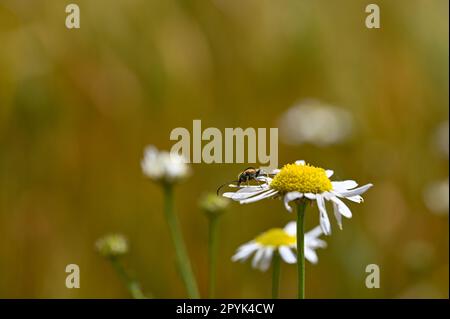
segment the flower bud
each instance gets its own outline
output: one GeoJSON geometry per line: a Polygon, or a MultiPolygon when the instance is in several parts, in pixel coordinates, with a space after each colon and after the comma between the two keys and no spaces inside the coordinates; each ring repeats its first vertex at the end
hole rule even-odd
{"type": "Polygon", "coordinates": [[[117,234],[111,234],[103,237],[97,240],[95,244],[96,249],[101,256],[108,258],[114,257],[118,257],[124,255],[128,252],[128,244],[127,240],[123,235],[117,234]]]}
{"type": "Polygon", "coordinates": [[[199,202],[200,207],[207,215],[212,216],[221,215],[226,209],[229,203],[229,200],[223,197],[217,195],[213,193],[209,193],[202,196],[199,202]]]}

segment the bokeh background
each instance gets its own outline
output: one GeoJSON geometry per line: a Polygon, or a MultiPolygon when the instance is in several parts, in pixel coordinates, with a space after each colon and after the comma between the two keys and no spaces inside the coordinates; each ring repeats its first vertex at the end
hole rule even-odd
{"type": "MultiPolygon", "coordinates": [[[[338,179],[354,178],[361,183],[374,182],[362,205],[349,203],[355,217],[344,221],[344,230],[340,232],[332,219],[334,234],[327,239],[329,248],[319,251],[319,265],[307,264],[307,296],[311,298],[448,298],[449,277],[448,166],[448,22],[448,0],[376,1],[381,9],[381,30],[365,28],[365,7],[370,1],[224,0],[162,1],[140,0],[76,0],[81,10],[81,29],[69,31],[65,26],[65,7],[70,1],[38,0],[0,0],[0,298],[129,298],[128,293],[107,262],[95,254],[94,241],[109,232],[123,233],[130,241],[130,254],[123,260],[148,294],[165,299],[186,296],[174,265],[174,253],[162,211],[161,187],[144,178],[139,165],[145,145],[153,144],[162,149],[170,149],[169,133],[176,127],[192,128],[192,119],[201,119],[203,127],[280,127],[279,156],[280,164],[300,159],[334,170],[338,179]],[[343,113],[344,123],[326,112],[309,126],[314,136],[304,137],[310,130],[286,122],[290,110],[297,115],[322,107],[343,113]],[[367,289],[364,284],[366,264],[377,263],[381,270],[381,289],[367,289]],[[81,289],[65,288],[65,265],[77,263],[81,270],[81,289]],[[331,127],[330,136],[345,131],[339,138],[322,140],[331,127]]],[[[266,201],[247,206],[232,204],[222,219],[219,257],[218,298],[270,297],[271,274],[252,270],[249,263],[235,264],[229,260],[237,247],[268,228],[282,226],[294,217],[286,212],[279,201],[266,201]]],[[[176,188],[177,210],[202,295],[207,292],[207,221],[197,206],[200,195],[235,177],[245,164],[194,164],[192,176],[176,188]]],[[[282,265],[281,297],[296,297],[295,266],[282,265]]],[[[307,212],[308,229],[319,223],[316,207],[307,212]]]]}

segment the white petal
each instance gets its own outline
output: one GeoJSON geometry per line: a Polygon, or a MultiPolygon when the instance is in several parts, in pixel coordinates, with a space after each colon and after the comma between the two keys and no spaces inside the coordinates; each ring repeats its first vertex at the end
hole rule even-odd
{"type": "Polygon", "coordinates": [[[265,183],[266,184],[262,184],[265,186],[269,186],[267,185],[270,184],[272,180],[272,178],[265,176],[260,176],[256,177],[257,182],[258,181],[261,181],[265,183]]]}
{"type": "Polygon", "coordinates": [[[289,248],[285,246],[280,246],[278,250],[283,260],[287,263],[292,264],[296,262],[296,257],[290,248],[289,248]]]}
{"type": "Polygon", "coordinates": [[[365,192],[374,185],[372,184],[367,184],[358,188],[346,191],[339,191],[340,195],[344,197],[351,197],[363,194],[365,192]]]}
{"type": "Polygon", "coordinates": [[[312,230],[306,233],[305,236],[305,248],[307,247],[313,249],[319,248],[323,248],[327,247],[327,243],[323,240],[319,238],[323,233],[320,226],[317,226],[312,230]]]}
{"type": "Polygon", "coordinates": [[[346,204],[338,198],[336,197],[332,197],[329,199],[338,205],[338,210],[340,214],[347,218],[351,218],[352,216],[352,214],[350,210],[346,204]]]}
{"type": "Polygon", "coordinates": [[[320,226],[316,226],[316,227],[306,233],[305,234],[305,243],[307,239],[314,239],[320,237],[323,233],[323,232],[320,226]]]}
{"type": "Polygon", "coordinates": [[[308,243],[308,247],[312,249],[322,248],[326,248],[327,247],[327,243],[324,240],[317,238],[314,239],[309,241],[308,243]]]}
{"type": "Polygon", "coordinates": [[[304,250],[305,257],[307,260],[313,264],[317,264],[318,260],[318,257],[315,251],[314,250],[307,247],[305,247],[305,252],[304,250]]]}
{"type": "Polygon", "coordinates": [[[274,169],[268,172],[264,171],[263,170],[262,174],[266,174],[275,175],[279,173],[280,171],[280,169],[274,169]]]}
{"type": "Polygon", "coordinates": [[[338,205],[334,202],[332,203],[333,207],[334,215],[336,219],[338,225],[341,230],[343,229],[342,222],[342,215],[340,214],[338,205]]]}
{"type": "Polygon", "coordinates": [[[348,180],[344,181],[335,181],[331,182],[332,185],[334,190],[340,191],[340,190],[344,191],[357,187],[358,185],[355,181],[351,180],[348,180]]]}
{"type": "Polygon", "coordinates": [[[311,200],[317,199],[316,198],[316,194],[310,193],[304,193],[303,195],[307,198],[311,200]]]}
{"type": "Polygon", "coordinates": [[[295,236],[296,234],[296,223],[295,221],[291,221],[284,227],[284,231],[289,235],[291,236],[295,236]]]}
{"type": "Polygon", "coordinates": [[[267,271],[267,270],[270,266],[274,249],[273,247],[266,247],[264,250],[264,254],[260,262],[259,269],[262,271],[267,271]]]}
{"type": "Polygon", "coordinates": [[[326,173],[327,178],[330,178],[334,173],[334,171],[332,170],[327,170],[325,171],[326,173]]]}
{"type": "Polygon", "coordinates": [[[254,268],[258,268],[258,266],[262,257],[263,257],[264,252],[264,248],[262,247],[260,247],[256,252],[256,253],[252,261],[252,267],[254,268]]]}
{"type": "Polygon", "coordinates": [[[356,196],[344,197],[347,199],[353,202],[359,203],[363,202],[363,198],[361,196],[357,195],[356,196]]]}
{"type": "Polygon", "coordinates": [[[222,196],[238,201],[257,195],[268,190],[268,188],[263,188],[259,187],[255,188],[251,187],[247,187],[240,189],[235,192],[227,192],[222,194],[222,196]]]}
{"type": "Polygon", "coordinates": [[[240,194],[243,193],[248,193],[250,194],[260,192],[268,189],[269,187],[266,185],[261,185],[259,186],[251,186],[242,188],[236,191],[236,193],[240,194]]]}
{"type": "Polygon", "coordinates": [[[299,199],[303,197],[303,195],[299,192],[293,191],[295,192],[288,192],[284,197],[284,204],[286,209],[290,212],[292,212],[292,208],[289,204],[291,201],[299,199]]]}
{"type": "Polygon", "coordinates": [[[331,227],[328,216],[326,210],[325,203],[323,197],[319,195],[318,194],[316,199],[320,213],[320,225],[325,235],[330,235],[331,233],[331,227]]]}
{"type": "Polygon", "coordinates": [[[298,160],[294,162],[296,163],[294,164],[301,165],[305,165],[305,161],[303,160],[298,160]]]}
{"type": "Polygon", "coordinates": [[[240,201],[241,204],[245,204],[255,202],[271,196],[275,195],[278,191],[271,189],[270,190],[263,192],[257,195],[240,201]]]}
{"type": "Polygon", "coordinates": [[[232,256],[232,261],[244,261],[256,250],[261,246],[253,242],[249,242],[249,243],[243,245],[238,248],[238,250],[235,255],[232,256]]]}

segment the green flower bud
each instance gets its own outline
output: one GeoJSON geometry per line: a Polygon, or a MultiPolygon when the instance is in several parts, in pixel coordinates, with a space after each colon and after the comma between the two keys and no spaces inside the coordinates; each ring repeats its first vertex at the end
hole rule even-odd
{"type": "Polygon", "coordinates": [[[118,257],[124,255],[128,252],[128,244],[127,240],[123,235],[119,234],[111,234],[103,237],[97,240],[95,244],[96,249],[101,256],[108,258],[114,257],[118,257]]]}
{"type": "Polygon", "coordinates": [[[210,216],[214,216],[222,214],[226,209],[229,203],[228,199],[217,195],[213,193],[209,193],[202,196],[199,202],[200,207],[206,214],[210,216]]]}

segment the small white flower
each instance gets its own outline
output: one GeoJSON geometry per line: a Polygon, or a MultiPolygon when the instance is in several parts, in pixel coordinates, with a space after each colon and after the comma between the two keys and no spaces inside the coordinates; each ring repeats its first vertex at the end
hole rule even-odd
{"type": "Polygon", "coordinates": [[[449,181],[447,178],[446,180],[434,182],[428,185],[423,194],[425,203],[428,209],[430,209],[433,213],[440,214],[448,214],[449,208],[449,181]]]}
{"type": "Polygon", "coordinates": [[[329,179],[333,174],[333,170],[326,170],[306,164],[304,161],[296,161],[295,164],[287,164],[280,170],[274,170],[272,177],[266,176],[261,176],[257,179],[264,184],[259,185],[239,186],[237,191],[224,193],[223,196],[230,198],[243,204],[255,202],[267,198],[277,198],[282,197],[286,208],[289,212],[293,211],[290,202],[302,199],[305,200],[316,201],[319,209],[320,217],[320,225],[325,235],[331,235],[331,227],[326,208],[325,201],[329,201],[333,204],[334,214],[339,227],[342,229],[342,217],[351,218],[352,214],[349,208],[340,198],[345,198],[356,203],[360,203],[364,200],[360,195],[374,185],[369,184],[359,187],[357,183],[352,180],[338,181],[332,181],[329,179]]]}
{"type": "MultiPolygon", "coordinates": [[[[240,246],[235,254],[232,258],[232,261],[245,261],[254,253],[251,267],[266,271],[270,266],[272,259],[274,253],[278,253],[286,263],[292,264],[297,262],[296,254],[291,250],[296,250],[297,246],[296,241],[296,222],[290,222],[283,228],[274,228],[267,231],[258,236],[253,240],[240,246]]],[[[319,238],[322,233],[321,229],[318,225],[317,227],[305,234],[305,238],[304,242],[305,248],[305,258],[315,265],[318,261],[318,257],[315,251],[318,248],[325,248],[327,243],[319,238]]]]}
{"type": "Polygon", "coordinates": [[[187,177],[190,173],[190,169],[184,158],[178,154],[173,154],[166,151],[160,151],[152,145],[145,147],[144,153],[144,157],[141,162],[141,167],[144,174],[152,180],[159,181],[166,183],[174,183],[187,177]]]}
{"type": "Polygon", "coordinates": [[[321,147],[339,143],[344,141],[351,133],[353,123],[351,114],[346,110],[339,107],[328,105],[316,100],[306,100],[290,108],[280,117],[279,121],[280,133],[283,141],[289,144],[296,145],[308,143],[321,147]]]}

